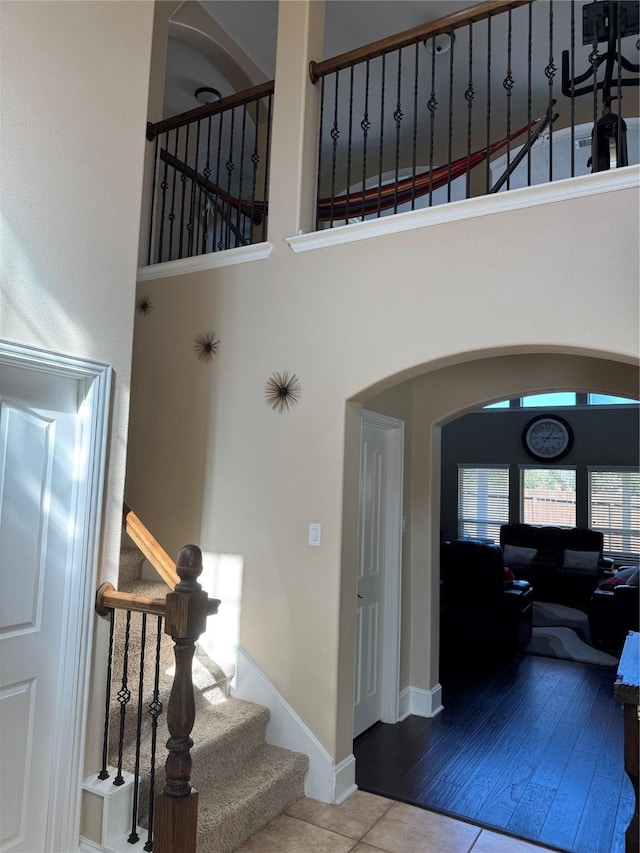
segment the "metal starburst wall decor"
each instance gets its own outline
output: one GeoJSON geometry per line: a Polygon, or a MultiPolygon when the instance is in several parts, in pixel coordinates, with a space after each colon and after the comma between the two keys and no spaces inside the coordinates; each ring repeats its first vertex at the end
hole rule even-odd
{"type": "Polygon", "coordinates": [[[146,316],[150,314],[153,308],[153,304],[150,298],[146,295],[142,295],[137,299],[136,304],[136,312],[142,315],[146,316]]]}
{"type": "Polygon", "coordinates": [[[194,347],[198,360],[202,361],[206,363],[211,363],[218,351],[220,341],[215,336],[214,331],[208,331],[197,336],[194,341],[194,347]]]}
{"type": "Polygon", "coordinates": [[[290,375],[287,371],[280,373],[276,372],[271,376],[267,382],[265,390],[265,398],[267,403],[275,411],[282,413],[287,411],[295,405],[300,398],[301,392],[301,384],[299,379],[295,373],[290,375]]]}

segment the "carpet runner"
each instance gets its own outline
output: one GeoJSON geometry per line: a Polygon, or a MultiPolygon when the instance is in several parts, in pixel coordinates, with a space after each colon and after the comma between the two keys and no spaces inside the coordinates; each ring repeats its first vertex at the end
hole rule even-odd
{"type": "Polygon", "coordinates": [[[560,604],[548,602],[533,602],[533,637],[524,650],[525,654],[529,654],[600,665],[613,666],[618,664],[618,658],[592,647],[587,614],[577,609],[560,604]]]}

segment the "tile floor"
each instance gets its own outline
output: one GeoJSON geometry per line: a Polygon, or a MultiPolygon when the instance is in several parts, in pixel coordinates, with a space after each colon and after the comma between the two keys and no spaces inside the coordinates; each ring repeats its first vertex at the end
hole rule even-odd
{"type": "Polygon", "coordinates": [[[471,824],[417,807],[401,803],[358,790],[341,805],[328,805],[304,797],[238,849],[237,853],[381,853],[501,853],[542,853],[550,849],[486,830],[471,824]]]}

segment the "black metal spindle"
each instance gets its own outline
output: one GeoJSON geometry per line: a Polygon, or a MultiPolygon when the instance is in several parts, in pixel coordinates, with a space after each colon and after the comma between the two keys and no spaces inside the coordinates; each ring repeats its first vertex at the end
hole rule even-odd
{"type": "Polygon", "coordinates": [[[385,97],[386,54],[382,54],[381,75],[380,112],[379,118],[380,122],[379,150],[378,163],[378,184],[377,215],[380,216],[382,197],[382,182],[383,168],[384,146],[384,125],[385,117],[384,113],[385,97]]]}
{"type": "MultiPolygon", "coordinates": [[[[174,225],[176,218],[175,208],[176,200],[176,193],[177,169],[173,166],[173,173],[170,210],[168,215],[169,223],[169,259],[173,259],[173,245],[174,225]]],[[[180,128],[176,128],[175,133],[174,156],[175,160],[178,160],[180,128]]]]}
{"type": "Polygon", "coordinates": [[[622,70],[622,48],[621,44],[622,22],[622,15],[621,0],[618,0],[616,8],[617,44],[616,43],[618,72],[617,81],[617,122],[616,145],[616,166],[625,165],[624,159],[621,163],[621,157],[623,134],[623,123],[622,112],[623,108],[622,101],[623,97],[622,70]]]}
{"type": "Polygon", "coordinates": [[[362,220],[364,221],[366,212],[365,201],[365,195],[367,175],[368,132],[371,126],[369,118],[369,96],[370,74],[370,60],[366,59],[365,92],[364,115],[361,123],[361,127],[363,132],[363,149],[362,172],[362,182],[361,191],[362,197],[361,201],[362,205],[362,220]]]}
{"type": "Polygon", "coordinates": [[[401,100],[402,62],[402,47],[397,51],[398,55],[397,84],[397,98],[396,109],[393,116],[396,126],[395,155],[395,173],[394,196],[394,213],[397,213],[398,205],[398,188],[399,172],[400,150],[400,139],[401,127],[403,116],[401,100]]]}
{"type": "Polygon", "coordinates": [[[128,840],[131,844],[136,843],[139,839],[137,828],[138,804],[140,769],[140,756],[142,721],[142,710],[144,691],[144,671],[146,636],[146,627],[147,613],[142,613],[141,621],[138,696],[136,728],[135,757],[133,792],[132,825],[128,840]]]}
{"type": "Polygon", "coordinates": [[[126,617],[125,638],[123,650],[123,667],[121,681],[121,686],[117,695],[118,702],[120,703],[120,720],[118,744],[118,753],[117,774],[112,785],[119,786],[123,785],[125,781],[122,772],[123,748],[127,706],[131,698],[131,694],[128,685],[128,664],[130,633],[131,611],[126,611],[126,617]]]}
{"type": "Polygon", "coordinates": [[[471,164],[472,131],[473,109],[473,102],[475,93],[473,83],[473,22],[469,26],[468,86],[465,92],[465,97],[468,107],[467,132],[467,155],[466,178],[466,189],[465,187],[466,198],[471,197],[471,164]]]}
{"type": "Polygon", "coordinates": [[[243,215],[243,181],[246,133],[246,122],[248,110],[248,105],[244,106],[242,117],[241,142],[240,151],[239,178],[236,224],[237,233],[236,240],[236,245],[239,243],[245,245],[244,236],[246,218],[243,215]],[[241,216],[243,217],[241,225],[241,216]]]}
{"type": "MultiPolygon", "coordinates": [[[[187,249],[188,257],[193,256],[194,246],[194,233],[197,185],[195,181],[191,181],[191,187],[189,209],[189,216],[186,228],[188,235],[187,249]]],[[[196,171],[198,171],[199,165],[199,153],[201,126],[201,122],[199,119],[196,124],[196,130],[195,153],[194,159],[196,171]]]]}
{"type": "Polygon", "coordinates": [[[332,160],[331,183],[331,201],[330,226],[333,226],[334,219],[336,188],[337,149],[340,132],[338,121],[339,83],[339,70],[335,73],[334,86],[334,105],[333,124],[330,133],[332,141],[332,160]]]}
{"type": "MultiPolygon", "coordinates": [[[[554,36],[554,11],[553,4],[554,0],[549,0],[549,58],[548,63],[545,69],[545,75],[548,80],[549,93],[548,98],[548,115],[552,115],[554,102],[553,93],[554,78],[557,70],[554,60],[553,40],[554,36]]],[[[549,182],[553,181],[553,123],[550,121],[549,128],[549,182]]]]}
{"type": "Polygon", "coordinates": [[[156,755],[158,718],[164,709],[159,697],[160,660],[163,616],[157,616],[157,623],[154,680],[153,697],[148,709],[152,720],[151,725],[150,779],[149,792],[149,811],[147,840],[144,846],[144,851],[151,851],[153,847],[153,828],[154,808],[156,755]]]}
{"type": "Polygon", "coordinates": [[[431,36],[431,92],[427,107],[430,116],[429,129],[429,207],[431,207],[433,202],[433,179],[434,157],[435,119],[435,114],[438,103],[435,90],[435,59],[436,51],[435,36],[431,36]]]}
{"type": "MultiPolygon", "coordinates": [[[[507,124],[506,135],[509,139],[511,132],[511,102],[512,92],[514,85],[514,80],[512,72],[512,10],[508,9],[508,16],[507,58],[507,73],[503,81],[503,87],[506,91],[507,105],[507,124]]],[[[511,144],[508,138],[507,147],[507,154],[506,161],[508,178],[506,188],[510,190],[510,173],[509,169],[511,160],[511,144]]]]}
{"type": "Polygon", "coordinates": [[[254,143],[251,159],[253,168],[252,175],[251,198],[251,212],[249,224],[249,243],[253,245],[254,231],[256,220],[256,197],[257,175],[258,166],[260,162],[259,147],[258,149],[259,141],[260,113],[261,99],[257,98],[255,104],[256,109],[255,118],[254,143]]]}
{"type": "MultiPolygon", "coordinates": [[[[182,190],[181,207],[179,229],[179,244],[178,257],[183,258],[183,244],[185,224],[184,220],[185,214],[186,186],[188,179],[186,174],[182,171],[180,178],[182,185],[182,190]]],[[[185,130],[184,162],[188,165],[189,157],[189,142],[190,124],[187,124],[185,130]]]]}
{"type": "MultiPolygon", "coordinates": [[[[227,173],[227,195],[232,196],[232,179],[236,166],[234,158],[234,140],[236,117],[236,108],[231,108],[231,118],[229,148],[229,155],[225,165],[227,173]]],[[[226,227],[226,237],[224,241],[224,249],[230,248],[230,236],[229,221],[231,213],[231,209],[229,204],[227,204],[224,219],[224,223],[226,227]]]]}
{"type": "Polygon", "coordinates": [[[109,614],[109,636],[108,659],[105,695],[105,715],[103,739],[102,767],[97,779],[104,780],[109,778],[108,765],[109,725],[109,720],[111,697],[111,687],[115,621],[115,610],[112,609],[109,614]]]}
{"type": "Polygon", "coordinates": [[[347,166],[346,188],[347,192],[345,218],[347,224],[349,220],[351,196],[351,164],[352,160],[353,110],[354,65],[351,65],[350,70],[349,94],[348,129],[347,166]]]}
{"type": "Polygon", "coordinates": [[[449,35],[451,40],[449,51],[450,56],[449,65],[449,112],[448,135],[448,169],[447,192],[447,201],[451,202],[451,176],[452,178],[451,168],[453,156],[453,113],[454,91],[454,32],[450,31],[449,35]]]}
{"type": "Polygon", "coordinates": [[[415,210],[416,188],[417,154],[418,107],[419,83],[419,55],[420,43],[416,42],[415,46],[414,67],[414,87],[413,110],[412,156],[412,170],[413,178],[411,192],[411,210],[415,210]]]}
{"type": "Polygon", "coordinates": [[[531,136],[532,130],[531,126],[532,118],[532,47],[533,37],[532,38],[533,25],[532,17],[533,7],[531,1],[528,6],[527,64],[527,164],[527,186],[531,186],[531,136]]]}
{"type": "MultiPolygon", "coordinates": [[[[592,67],[592,96],[593,122],[594,128],[597,124],[598,116],[598,92],[597,77],[599,62],[598,37],[597,35],[599,21],[598,6],[596,3],[594,14],[593,29],[592,50],[589,56],[589,60],[592,67]]],[[[597,171],[597,146],[592,146],[592,172],[597,171]]]]}
{"type": "Polygon", "coordinates": [[[152,261],[152,257],[154,229],[154,213],[156,208],[157,198],[157,170],[159,154],[159,140],[157,135],[154,141],[153,171],[152,182],[152,194],[150,215],[147,260],[147,264],[151,265],[152,261]]]}
{"type": "MultiPolygon", "coordinates": [[[[161,211],[159,231],[158,254],[157,262],[160,263],[163,261],[163,248],[165,225],[166,199],[168,184],[167,175],[168,177],[168,163],[165,157],[164,164],[163,177],[160,186],[162,193],[161,211]]],[[[168,152],[169,138],[169,133],[167,130],[164,135],[164,149],[168,152]]]]}
{"type": "MultiPolygon", "coordinates": [[[[486,117],[486,146],[488,151],[491,142],[491,109],[492,105],[491,90],[491,81],[492,41],[492,18],[490,14],[487,18],[487,94],[486,117]]],[[[490,158],[486,157],[486,186],[485,190],[487,194],[490,192],[492,184],[490,158]]]]}
{"type": "MultiPolygon", "coordinates": [[[[216,175],[215,182],[216,188],[220,188],[220,180],[221,158],[223,127],[225,113],[221,113],[216,116],[218,124],[217,151],[216,160],[216,175]]],[[[222,204],[219,196],[217,193],[213,200],[213,210],[211,236],[212,236],[212,251],[216,251],[216,246],[221,247],[217,238],[219,226],[218,221],[218,217],[222,204]]],[[[207,252],[207,244],[209,235],[207,226],[207,233],[204,240],[203,247],[203,252],[207,252]]]]}

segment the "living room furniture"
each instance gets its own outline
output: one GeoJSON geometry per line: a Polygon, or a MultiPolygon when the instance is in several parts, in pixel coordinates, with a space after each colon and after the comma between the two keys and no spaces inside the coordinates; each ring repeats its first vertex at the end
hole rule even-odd
{"type": "Polygon", "coordinates": [[[470,658],[513,659],[532,637],[532,589],[528,581],[506,580],[501,548],[497,545],[470,539],[446,540],[441,545],[440,580],[441,604],[441,654],[446,659],[453,659],[458,656],[465,660],[470,658]]]}
{"type": "Polygon", "coordinates": [[[628,567],[621,570],[615,575],[600,582],[590,598],[588,615],[592,642],[595,646],[620,652],[629,631],[640,631],[640,588],[638,584],[640,575],[640,567],[628,567]]]}
{"type": "Polygon", "coordinates": [[[514,573],[515,577],[529,581],[533,587],[536,599],[574,604],[587,603],[599,580],[613,573],[614,561],[603,556],[603,536],[601,532],[585,528],[562,528],[555,526],[536,526],[524,523],[503,524],[500,529],[500,544],[502,548],[504,562],[514,573]]]}
{"type": "Polygon", "coordinates": [[[624,720],[624,767],[633,787],[634,797],[634,809],[632,817],[625,834],[625,853],[636,853],[640,848],[640,834],[638,809],[640,764],[640,715],[637,711],[640,707],[640,634],[636,632],[629,632],[624,645],[613,690],[614,698],[623,704],[624,720]]]}

